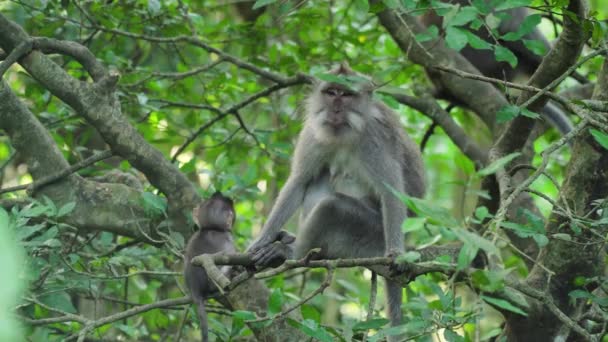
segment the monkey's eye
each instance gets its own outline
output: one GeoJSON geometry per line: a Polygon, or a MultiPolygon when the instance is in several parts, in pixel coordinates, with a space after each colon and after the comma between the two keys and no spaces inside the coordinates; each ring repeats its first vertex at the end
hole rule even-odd
{"type": "Polygon", "coordinates": [[[341,92],[338,89],[334,88],[328,88],[322,91],[322,92],[327,95],[332,96],[336,96],[340,95],[341,92]]]}
{"type": "Polygon", "coordinates": [[[347,90],[342,93],[343,98],[344,97],[352,97],[356,95],[355,93],[347,90]]]}

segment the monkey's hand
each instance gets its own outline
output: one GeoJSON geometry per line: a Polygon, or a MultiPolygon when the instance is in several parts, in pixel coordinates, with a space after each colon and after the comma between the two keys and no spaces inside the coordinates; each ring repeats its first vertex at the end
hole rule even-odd
{"type": "Polygon", "coordinates": [[[278,240],[279,236],[280,238],[281,231],[280,231],[276,233],[269,233],[267,234],[263,232],[261,236],[248,247],[246,251],[248,254],[252,255],[261,249],[265,248],[269,245],[278,240]]]}
{"type": "Polygon", "coordinates": [[[276,236],[275,241],[254,251],[250,251],[251,258],[255,264],[260,266],[277,267],[281,265],[285,260],[291,258],[293,254],[293,243],[295,240],[295,236],[286,231],[280,231],[278,235],[276,236]]]}

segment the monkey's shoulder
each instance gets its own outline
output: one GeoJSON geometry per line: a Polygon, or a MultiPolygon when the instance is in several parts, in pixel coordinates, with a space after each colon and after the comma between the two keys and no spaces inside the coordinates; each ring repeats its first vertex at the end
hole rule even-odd
{"type": "Polygon", "coordinates": [[[230,252],[235,250],[233,238],[231,233],[227,231],[211,230],[198,230],[190,239],[186,248],[186,257],[190,258],[202,254],[211,254],[223,251],[228,251],[230,252]]]}

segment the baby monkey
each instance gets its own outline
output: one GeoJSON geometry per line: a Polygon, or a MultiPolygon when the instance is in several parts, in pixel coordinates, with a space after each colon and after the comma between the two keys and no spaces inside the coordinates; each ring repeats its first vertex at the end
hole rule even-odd
{"type": "MultiPolygon", "coordinates": [[[[193,257],[203,254],[212,254],[220,252],[232,253],[236,252],[232,235],[232,230],[236,217],[233,202],[230,198],[223,196],[220,192],[216,192],[210,198],[195,206],[192,212],[193,220],[199,229],[189,240],[184,255],[184,271],[185,281],[197,310],[200,322],[202,341],[208,342],[208,325],[205,304],[205,297],[217,291],[216,286],[211,282],[203,268],[190,264],[193,257]]],[[[229,267],[223,267],[222,272],[227,273],[229,267]]]]}
{"type": "MultiPolygon", "coordinates": [[[[208,342],[208,324],[205,306],[205,298],[209,295],[218,291],[217,287],[211,282],[205,270],[201,267],[192,265],[191,260],[196,256],[203,254],[214,254],[219,252],[230,253],[236,253],[232,232],[233,227],[236,217],[233,202],[230,198],[223,196],[220,192],[216,192],[210,198],[195,206],[192,212],[193,221],[200,229],[189,239],[184,255],[184,274],[187,287],[196,306],[200,322],[202,341],[208,342]]],[[[266,264],[274,267],[279,266],[286,258],[291,258],[295,236],[285,231],[281,231],[274,243],[273,253],[267,253],[265,260],[266,264]]],[[[225,266],[221,269],[224,274],[229,273],[230,267],[225,266]]],[[[229,307],[229,303],[224,298],[218,298],[224,305],[229,307]]]]}

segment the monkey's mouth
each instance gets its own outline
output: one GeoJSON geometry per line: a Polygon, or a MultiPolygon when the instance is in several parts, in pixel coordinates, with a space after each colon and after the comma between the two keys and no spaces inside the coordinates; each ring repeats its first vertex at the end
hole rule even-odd
{"type": "Polygon", "coordinates": [[[340,122],[324,122],[324,126],[332,133],[334,134],[338,134],[347,132],[350,128],[350,126],[348,122],[344,121],[340,122]]]}

